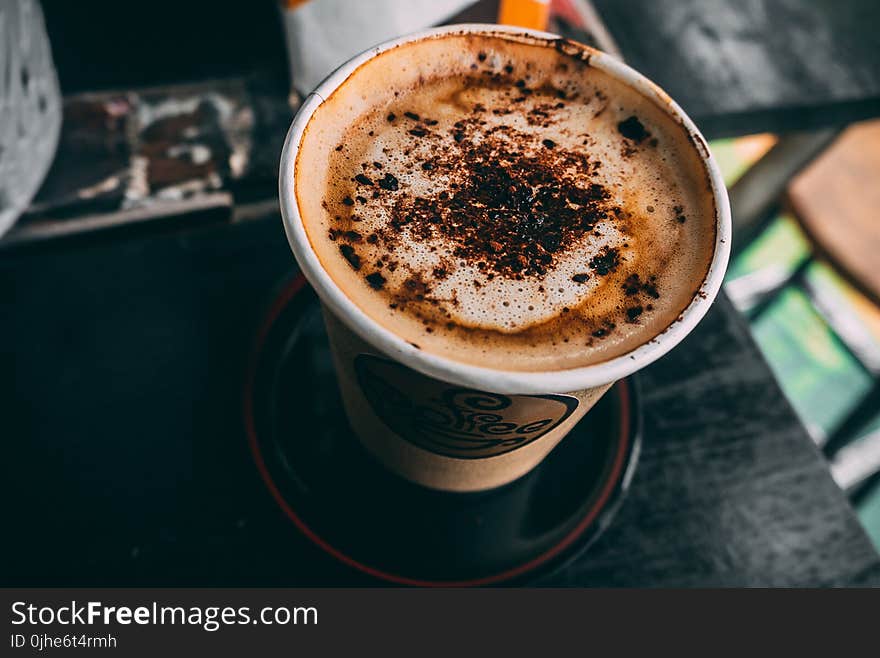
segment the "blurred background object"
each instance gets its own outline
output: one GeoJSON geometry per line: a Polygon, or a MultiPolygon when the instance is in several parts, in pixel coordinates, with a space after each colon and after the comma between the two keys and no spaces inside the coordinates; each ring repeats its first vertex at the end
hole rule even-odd
{"type": "Polygon", "coordinates": [[[779,181],[753,226],[740,237],[739,248],[728,273],[727,294],[749,320],[756,340],[815,443],[828,455],[835,480],[852,499],[876,545],[880,546],[880,360],[880,281],[877,266],[880,262],[880,184],[880,120],[855,124],[842,132],[826,131],[802,134],[781,142],[769,134],[712,143],[731,186],[732,203],[740,200],[739,208],[756,206],[752,199],[761,195],[741,190],[767,184],[772,177],[779,181]],[[795,158],[799,149],[807,158],[795,158]]]}
{"type": "Polygon", "coordinates": [[[278,154],[292,116],[287,96],[289,81],[283,31],[277,8],[271,0],[254,3],[245,10],[234,0],[182,2],[160,0],[136,7],[103,0],[72,3],[62,0],[43,0],[47,27],[63,95],[63,122],[57,154],[42,187],[14,229],[0,243],[0,248],[48,244],[57,239],[107,232],[115,234],[231,220],[234,198],[268,200],[276,186],[278,154]]]}
{"type": "Polygon", "coordinates": [[[550,14],[550,0],[501,0],[498,12],[497,22],[501,24],[518,26],[541,30],[546,30],[550,14]]]}
{"type": "Polygon", "coordinates": [[[5,0],[0,6],[0,235],[6,232],[28,205],[42,182],[55,154],[61,123],[61,100],[57,78],[40,5],[36,0],[5,0]]]}
{"type": "Polygon", "coordinates": [[[336,67],[367,48],[392,38],[441,23],[467,6],[473,4],[473,0],[372,0],[368,2],[352,2],[348,0],[284,0],[282,4],[292,82],[295,89],[301,94],[308,94],[336,67]]]}
{"type": "Polygon", "coordinates": [[[880,32],[874,28],[880,20],[880,3],[872,0],[754,0],[741,3],[728,0],[589,0],[618,44],[626,62],[656,82],[681,105],[709,139],[767,132],[786,134],[798,131],[824,129],[878,116],[880,109],[880,32]]]}
{"type": "Polygon", "coordinates": [[[268,78],[288,78],[283,29],[275,0],[260,0],[244,3],[239,0],[152,0],[148,3],[122,3],[109,0],[41,0],[42,7],[63,94],[161,86],[209,80],[217,78],[246,76],[258,72],[268,78]]]}

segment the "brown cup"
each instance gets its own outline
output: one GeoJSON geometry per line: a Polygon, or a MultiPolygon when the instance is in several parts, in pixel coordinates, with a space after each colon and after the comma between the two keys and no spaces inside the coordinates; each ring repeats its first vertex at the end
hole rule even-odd
{"type": "Polygon", "coordinates": [[[473,491],[492,488],[508,483],[527,473],[543,459],[607,390],[611,383],[562,395],[506,395],[457,386],[421,374],[379,353],[351,331],[331,313],[325,310],[324,317],[346,412],[356,433],[369,452],[391,470],[410,480],[432,488],[454,491],[473,491]]]}

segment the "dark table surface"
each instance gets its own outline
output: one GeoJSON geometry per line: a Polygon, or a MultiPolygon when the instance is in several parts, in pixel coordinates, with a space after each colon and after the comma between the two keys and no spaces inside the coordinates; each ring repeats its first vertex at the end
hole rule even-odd
{"type": "Polygon", "coordinates": [[[592,0],[628,63],[661,85],[687,111],[707,137],[825,127],[880,116],[880,5],[874,0],[606,0],[592,0]]]}
{"type": "MultiPolygon", "coordinates": [[[[5,252],[0,259],[0,423],[5,451],[2,475],[4,535],[0,548],[0,583],[7,585],[331,585],[368,583],[366,577],[337,565],[306,542],[281,513],[260,480],[246,446],[240,410],[244,367],[254,330],[274,285],[294,267],[278,216],[118,239],[111,236],[5,252]]],[[[880,585],[880,559],[779,389],[736,312],[722,296],[696,331],[678,348],[644,372],[645,428],[642,455],[630,492],[606,534],[576,562],[539,584],[673,586],[748,585],[880,585]]]]}

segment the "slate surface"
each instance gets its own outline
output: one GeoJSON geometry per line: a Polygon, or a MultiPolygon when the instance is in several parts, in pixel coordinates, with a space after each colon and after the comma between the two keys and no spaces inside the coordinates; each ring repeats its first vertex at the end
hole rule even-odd
{"type": "MultiPolygon", "coordinates": [[[[7,585],[368,585],[367,578],[338,566],[306,542],[285,518],[260,482],[246,447],[241,417],[242,374],[252,335],[273,287],[294,266],[278,218],[154,234],[124,241],[110,238],[6,252],[0,262],[0,415],[3,425],[4,542],[0,543],[0,581],[7,585]]],[[[631,490],[608,531],[591,550],[543,585],[813,585],[880,584],[880,559],[783,396],[734,309],[723,297],[688,340],[646,371],[642,379],[646,419],[643,453],[631,490]]]]}
{"type": "Polygon", "coordinates": [[[733,2],[726,0],[593,0],[600,16],[619,45],[626,62],[658,83],[688,112],[708,138],[769,131],[776,132],[835,125],[880,115],[880,34],[875,27],[880,23],[880,4],[871,0],[752,0],[733,2]]]}

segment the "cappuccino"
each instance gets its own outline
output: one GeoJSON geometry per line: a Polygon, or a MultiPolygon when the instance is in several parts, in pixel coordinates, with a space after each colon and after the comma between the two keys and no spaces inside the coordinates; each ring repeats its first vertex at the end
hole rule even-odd
{"type": "Polygon", "coordinates": [[[290,130],[281,159],[280,200],[288,239],[304,274],[320,296],[346,414],[363,446],[390,470],[420,485],[447,491],[479,491],[503,485],[529,472],[560,442],[616,380],[638,371],[676,345],[700,320],[720,288],[729,252],[730,213],[722,178],[696,128],[662,90],[611,57],[553,35],[500,26],[466,25],[432,29],[382,44],[346,62],[306,99],[290,130]]]}
{"type": "Polygon", "coordinates": [[[673,324],[700,291],[714,253],[718,209],[703,156],[686,129],[659,103],[590,64],[591,51],[563,40],[518,39],[516,35],[462,33],[404,43],[365,62],[319,106],[308,123],[297,155],[295,194],[309,242],[327,273],[348,298],[374,321],[421,350],[456,361],[504,371],[554,371],[593,365],[624,354],[651,340],[673,324]]]}

